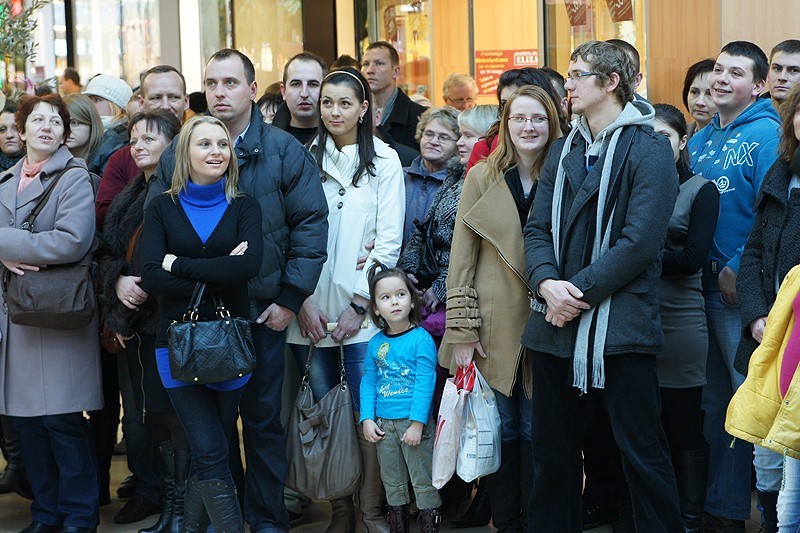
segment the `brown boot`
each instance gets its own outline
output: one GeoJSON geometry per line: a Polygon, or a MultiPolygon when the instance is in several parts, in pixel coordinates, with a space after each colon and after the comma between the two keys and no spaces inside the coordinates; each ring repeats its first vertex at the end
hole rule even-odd
{"type": "MultiPolygon", "coordinates": [[[[383,486],[380,475],[380,469],[377,456],[377,448],[375,444],[367,441],[364,437],[361,425],[357,425],[357,430],[362,459],[362,474],[360,490],[353,496],[356,508],[356,533],[389,533],[389,527],[383,515],[383,486]]],[[[358,420],[358,413],[355,418],[358,420]]]]}
{"type": "Polygon", "coordinates": [[[417,519],[417,523],[420,533],[439,533],[439,525],[441,521],[441,516],[439,513],[438,509],[424,509],[419,511],[417,519]]]}
{"type": "Polygon", "coordinates": [[[391,533],[410,533],[409,524],[410,515],[409,510],[409,505],[403,505],[401,506],[390,506],[388,518],[389,528],[391,533]]]}
{"type": "Polygon", "coordinates": [[[331,519],[331,523],[325,531],[325,533],[352,533],[355,529],[355,520],[353,499],[351,495],[346,497],[330,501],[332,508],[331,519]]]}

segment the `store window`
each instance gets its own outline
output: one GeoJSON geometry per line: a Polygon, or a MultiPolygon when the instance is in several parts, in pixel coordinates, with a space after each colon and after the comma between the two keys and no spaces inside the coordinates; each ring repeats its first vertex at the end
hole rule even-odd
{"type": "Polygon", "coordinates": [[[547,0],[544,5],[545,50],[544,51],[545,63],[563,74],[567,71],[571,52],[581,43],[592,40],[603,41],[614,38],[621,39],[635,46],[640,54],[641,63],[640,68],[645,78],[639,86],[637,92],[646,98],[647,72],[645,30],[645,0],[547,0]]]}

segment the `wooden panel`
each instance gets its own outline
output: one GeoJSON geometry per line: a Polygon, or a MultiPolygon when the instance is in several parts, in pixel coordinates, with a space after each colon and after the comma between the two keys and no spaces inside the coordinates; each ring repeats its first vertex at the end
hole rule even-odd
{"type": "Polygon", "coordinates": [[[708,57],[716,57],[720,47],[718,22],[720,1],[727,5],[727,0],[650,0],[648,4],[647,55],[648,71],[647,83],[649,100],[654,103],[670,103],[688,115],[683,105],[681,95],[686,69],[695,62],[708,57]]]}
{"type": "Polygon", "coordinates": [[[471,60],[469,52],[469,27],[468,0],[437,0],[431,3],[432,15],[432,34],[433,78],[427,94],[433,105],[438,106],[444,105],[441,88],[448,75],[455,73],[470,73],[471,60]]]}
{"type": "Polygon", "coordinates": [[[720,26],[720,47],[726,43],[735,40],[747,40],[758,44],[768,56],[773,46],[786,39],[797,39],[800,26],[800,11],[796,0],[771,0],[767,3],[739,0],[719,0],[720,6],[719,14],[720,26]]]}

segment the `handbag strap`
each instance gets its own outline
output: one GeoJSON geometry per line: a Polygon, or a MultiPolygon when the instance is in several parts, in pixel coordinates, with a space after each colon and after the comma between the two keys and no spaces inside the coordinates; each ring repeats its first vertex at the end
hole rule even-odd
{"type": "Polygon", "coordinates": [[[193,291],[192,297],[190,299],[188,307],[183,316],[183,322],[191,321],[193,322],[197,320],[198,316],[198,309],[204,293],[206,285],[204,282],[197,282],[193,291]]]}
{"type": "Polygon", "coordinates": [[[137,228],[132,236],[129,241],[125,258],[127,264],[132,260],[135,249],[136,242],[137,242],[140,235],[143,227],[143,222],[137,228]]]}
{"type": "Polygon", "coordinates": [[[53,181],[46,187],[44,192],[40,197],[32,210],[21,225],[20,229],[28,230],[30,232],[34,232],[34,223],[36,219],[45,206],[57,184],[61,177],[69,170],[82,168],[81,166],[68,166],[58,172],[51,177],[45,178],[53,181]]]}
{"type": "MultiPolygon", "coordinates": [[[[309,345],[309,350],[303,376],[301,382],[301,390],[305,390],[309,385],[309,378],[312,359],[316,347],[313,343],[309,345]]],[[[339,350],[339,356],[340,384],[344,389],[348,386],[345,372],[344,359],[344,351],[342,343],[338,344],[339,350]]]]}

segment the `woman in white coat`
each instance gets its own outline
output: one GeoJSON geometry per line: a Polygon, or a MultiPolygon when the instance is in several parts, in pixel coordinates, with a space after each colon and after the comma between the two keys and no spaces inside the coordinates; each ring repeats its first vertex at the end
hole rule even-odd
{"type": "MultiPolygon", "coordinates": [[[[100,409],[103,405],[101,385],[97,315],[85,327],[63,330],[17,325],[10,321],[3,291],[0,306],[0,414],[11,416],[18,432],[23,462],[29,477],[34,498],[31,507],[33,521],[24,533],[75,532],[93,532],[99,520],[99,495],[98,480],[87,424],[82,412],[100,409]]],[[[0,276],[21,276],[43,267],[77,262],[89,251],[94,237],[95,219],[93,186],[84,161],[74,158],[63,144],[69,135],[70,115],[60,96],[53,94],[42,97],[22,97],[15,121],[26,148],[26,156],[0,177],[0,276]],[[35,221],[33,233],[20,227],[49,185],[55,188],[35,221]],[[61,177],[52,185],[54,177],[63,171],[61,177]]]]}
{"type": "MultiPolygon", "coordinates": [[[[338,344],[344,344],[345,369],[353,399],[354,411],[359,412],[359,389],[368,340],[379,330],[370,321],[366,312],[369,304],[367,267],[357,271],[358,257],[368,256],[368,264],[377,261],[393,267],[400,254],[405,210],[405,194],[403,172],[398,156],[387,144],[374,136],[369,86],[361,74],[351,67],[331,71],[324,79],[320,89],[320,123],[317,137],[311,142],[310,149],[316,158],[329,207],[328,257],[313,295],[305,301],[297,318],[289,327],[288,341],[300,368],[304,368],[310,344],[316,345],[310,376],[311,389],[317,401],[339,382],[338,344]],[[326,327],[330,323],[337,324],[327,336],[326,327]],[[373,241],[375,246],[370,252],[366,245],[373,241]]],[[[354,497],[359,504],[359,513],[354,514],[354,498],[346,498],[333,502],[332,522],[327,531],[331,533],[359,531],[389,532],[382,515],[381,483],[375,445],[365,441],[359,427],[363,464],[362,487],[354,497]]]]}

